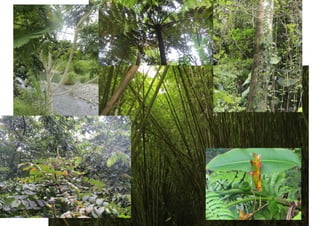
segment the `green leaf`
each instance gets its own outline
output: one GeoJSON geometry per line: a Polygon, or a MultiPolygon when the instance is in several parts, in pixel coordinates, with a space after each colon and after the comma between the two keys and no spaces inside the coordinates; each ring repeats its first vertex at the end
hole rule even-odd
{"type": "Polygon", "coordinates": [[[41,171],[47,174],[51,173],[55,173],[58,172],[54,170],[50,165],[42,164],[38,164],[37,166],[39,170],[40,171],[41,171]]]}
{"type": "Polygon", "coordinates": [[[292,219],[295,220],[301,220],[302,219],[302,215],[300,210],[299,213],[292,219]]]}
{"type": "Polygon", "coordinates": [[[120,0],[120,2],[119,3],[127,7],[133,7],[136,3],[137,5],[137,1],[135,0],[120,0]]]}
{"type": "Polygon", "coordinates": [[[274,216],[279,212],[279,208],[276,201],[273,199],[269,201],[268,202],[268,210],[269,210],[271,215],[274,216]]]}
{"type": "Polygon", "coordinates": [[[244,98],[249,94],[250,90],[250,86],[248,86],[248,88],[241,93],[241,96],[244,98]]]}
{"type": "Polygon", "coordinates": [[[74,160],[74,168],[78,167],[81,163],[82,161],[82,157],[75,157],[74,160]]]}
{"type": "Polygon", "coordinates": [[[119,158],[115,155],[113,155],[109,157],[106,162],[106,166],[109,167],[113,166],[116,162],[118,159],[119,158]]]}
{"type": "Polygon", "coordinates": [[[231,211],[223,201],[219,195],[220,194],[218,194],[214,192],[207,192],[206,195],[206,220],[230,220],[235,219],[233,214],[231,211]]]}
{"type": "Polygon", "coordinates": [[[16,33],[14,39],[14,48],[18,48],[26,44],[33,39],[39,38],[43,36],[46,33],[50,31],[50,28],[44,28],[46,29],[35,32],[26,34],[27,33],[16,33]]]}
{"type": "Polygon", "coordinates": [[[129,159],[129,157],[124,153],[119,151],[115,151],[117,152],[112,153],[110,157],[108,158],[106,162],[106,166],[109,167],[113,166],[118,160],[120,160],[125,163],[128,163],[129,159]]]}
{"type": "Polygon", "coordinates": [[[40,170],[38,168],[34,167],[32,167],[29,172],[31,176],[32,175],[36,175],[35,176],[37,175],[41,175],[42,174],[40,170]]]}
{"type": "Polygon", "coordinates": [[[244,149],[236,148],[238,149],[233,149],[223,154],[217,156],[213,159],[207,164],[207,169],[212,170],[219,170],[224,171],[235,170],[239,170],[249,172],[251,171],[251,167],[250,162],[253,153],[261,154],[261,158],[262,166],[261,173],[270,173],[283,171],[289,169],[293,167],[301,167],[301,161],[298,155],[294,153],[290,149],[276,148],[252,148],[244,149]]]}
{"type": "Polygon", "coordinates": [[[278,64],[280,62],[281,58],[277,56],[272,56],[270,59],[270,63],[273,64],[278,64]]]}
{"type": "Polygon", "coordinates": [[[226,92],[222,90],[214,90],[214,101],[215,103],[220,99],[230,104],[234,104],[235,102],[231,96],[226,92]]]}
{"type": "Polygon", "coordinates": [[[251,80],[251,71],[248,75],[247,79],[246,79],[242,85],[242,87],[243,87],[248,84],[250,84],[251,80]]]}
{"type": "Polygon", "coordinates": [[[84,181],[86,181],[92,185],[98,188],[101,188],[105,186],[105,185],[102,181],[93,179],[92,178],[88,179],[90,178],[83,178],[84,181]]]}
{"type": "Polygon", "coordinates": [[[14,208],[18,207],[21,203],[21,200],[16,200],[18,199],[14,200],[11,204],[11,207],[14,208]]]}

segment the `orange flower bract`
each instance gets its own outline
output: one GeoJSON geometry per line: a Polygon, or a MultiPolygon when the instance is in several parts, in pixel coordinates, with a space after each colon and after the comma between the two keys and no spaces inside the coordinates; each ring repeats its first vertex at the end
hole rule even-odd
{"type": "Polygon", "coordinates": [[[252,177],[253,183],[254,183],[256,188],[259,192],[262,191],[261,173],[261,169],[262,165],[261,160],[261,155],[257,155],[256,153],[253,153],[253,158],[250,162],[252,168],[252,172],[251,170],[250,174],[252,177]]]}

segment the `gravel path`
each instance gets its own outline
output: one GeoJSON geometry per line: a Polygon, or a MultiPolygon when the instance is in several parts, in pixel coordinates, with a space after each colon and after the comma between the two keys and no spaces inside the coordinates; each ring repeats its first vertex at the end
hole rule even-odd
{"type": "Polygon", "coordinates": [[[56,93],[60,93],[68,90],[72,90],[71,91],[62,95],[58,95],[54,97],[53,102],[53,106],[54,112],[60,115],[72,115],[76,116],[93,115],[98,115],[98,84],[77,84],[70,86],[62,86],[58,89],[56,93]]]}

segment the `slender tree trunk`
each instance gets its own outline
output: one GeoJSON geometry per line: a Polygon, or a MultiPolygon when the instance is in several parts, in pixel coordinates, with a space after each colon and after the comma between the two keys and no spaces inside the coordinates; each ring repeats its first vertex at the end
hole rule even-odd
{"type": "Polygon", "coordinates": [[[52,69],[53,65],[52,64],[52,56],[50,52],[49,52],[46,60],[44,56],[42,51],[40,55],[41,56],[41,60],[43,64],[45,69],[46,78],[45,95],[46,109],[51,115],[53,112],[53,97],[54,93],[52,87],[52,80],[54,73],[53,75],[52,69]]]}
{"type": "Polygon", "coordinates": [[[167,65],[166,57],[165,48],[162,35],[162,29],[161,25],[156,25],[155,28],[156,33],[159,47],[160,55],[161,65],[167,65]]]}
{"type": "MultiPolygon", "coordinates": [[[[271,91],[275,89],[270,88],[271,81],[275,82],[274,67],[274,66],[271,62],[272,57],[274,57],[276,52],[275,46],[271,43],[273,43],[273,18],[274,4],[274,0],[264,0],[265,10],[265,43],[267,43],[266,47],[265,48],[265,55],[264,53],[265,61],[264,59],[265,64],[264,83],[264,89],[269,91],[265,93],[264,98],[264,102],[266,103],[268,102],[268,98],[270,95],[275,95],[275,93],[271,91]]],[[[269,105],[268,111],[270,111],[274,112],[275,110],[275,101],[269,101],[269,105]]]]}
{"type": "Polygon", "coordinates": [[[271,59],[274,54],[273,38],[272,34],[273,30],[272,28],[274,2],[273,0],[260,0],[258,6],[256,14],[256,23],[255,46],[255,50],[251,75],[250,91],[249,91],[247,111],[268,111],[272,110],[272,106],[268,106],[268,100],[270,88],[269,87],[270,79],[273,73],[273,67],[271,61],[271,59]]]}
{"type": "Polygon", "coordinates": [[[252,69],[251,72],[251,76],[250,89],[248,98],[248,102],[247,111],[255,111],[255,102],[256,88],[263,58],[262,56],[263,54],[262,43],[263,31],[264,9],[263,0],[259,0],[258,7],[256,13],[256,18],[255,39],[255,47],[254,45],[255,50],[252,69]]]}

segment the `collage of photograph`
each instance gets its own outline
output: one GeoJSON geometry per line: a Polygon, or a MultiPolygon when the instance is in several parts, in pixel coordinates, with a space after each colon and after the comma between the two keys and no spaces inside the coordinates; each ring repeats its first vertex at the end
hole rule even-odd
{"type": "Polygon", "coordinates": [[[12,115],[0,115],[0,218],[21,219],[47,219],[45,226],[102,226],[109,225],[156,226],[249,225],[309,225],[309,66],[303,65],[303,5],[301,0],[91,0],[86,4],[45,4],[29,3],[12,5],[13,60],[12,93],[12,115]]]}

